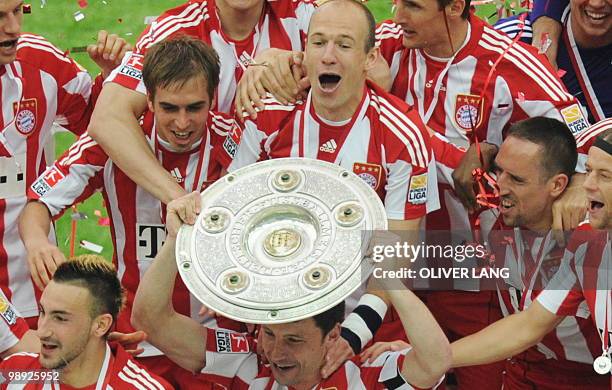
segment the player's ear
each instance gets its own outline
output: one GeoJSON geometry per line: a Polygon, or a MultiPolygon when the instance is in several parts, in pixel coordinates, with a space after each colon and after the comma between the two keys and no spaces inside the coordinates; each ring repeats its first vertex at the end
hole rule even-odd
{"type": "Polygon", "coordinates": [[[93,329],[93,332],[96,337],[102,337],[108,333],[113,323],[113,319],[112,314],[106,313],[100,315],[95,318],[92,325],[93,329]]]}
{"type": "Polygon", "coordinates": [[[560,197],[568,185],[570,180],[566,174],[560,173],[555,175],[549,179],[549,189],[550,195],[554,198],[560,197]]]}
{"type": "Polygon", "coordinates": [[[461,16],[466,5],[465,0],[454,0],[444,8],[447,16],[452,18],[461,17],[461,16]]]}
{"type": "Polygon", "coordinates": [[[149,91],[148,93],[147,91],[147,104],[149,111],[154,112],[154,106],[153,102],[154,98],[149,91]]]}
{"type": "Polygon", "coordinates": [[[365,70],[368,71],[372,70],[377,64],[379,61],[380,54],[380,50],[378,46],[374,46],[376,47],[371,48],[367,54],[366,53],[366,57],[365,70]]]}
{"type": "Polygon", "coordinates": [[[340,338],[340,329],[341,331],[340,323],[336,323],[336,324],[328,333],[325,337],[324,342],[327,347],[334,345],[336,341],[340,338]]]}

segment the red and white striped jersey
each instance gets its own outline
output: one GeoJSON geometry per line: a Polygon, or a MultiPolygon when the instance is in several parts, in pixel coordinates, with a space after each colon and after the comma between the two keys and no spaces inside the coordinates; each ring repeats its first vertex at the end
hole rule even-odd
{"type": "MultiPolygon", "coordinates": [[[[612,335],[612,247],[609,232],[604,230],[593,230],[589,224],[584,224],[575,230],[568,245],[562,262],[556,276],[542,293],[537,297],[537,301],[548,310],[555,314],[565,316],[580,316],[587,308],[595,325],[600,332],[606,331],[612,335]]],[[[598,338],[594,346],[598,357],[602,352],[602,341],[598,338]]],[[[609,344],[606,348],[610,348],[609,344]]]]}
{"type": "MultiPolygon", "coordinates": [[[[512,40],[505,34],[495,30],[476,17],[470,16],[467,39],[452,59],[433,58],[419,49],[405,49],[402,43],[402,27],[390,21],[380,24],[376,33],[382,55],[390,66],[393,82],[391,92],[410,104],[415,106],[426,124],[441,136],[432,138],[432,143],[449,142],[464,149],[469,146],[468,132],[475,126],[478,140],[500,145],[510,124],[533,116],[545,116],[565,121],[576,136],[581,133],[588,125],[575,98],[569,94],[543,55],[539,54],[536,49],[520,42],[511,45],[512,40]],[[494,65],[495,69],[487,88],[483,91],[488,75],[494,65]]],[[[451,156],[436,154],[443,201],[442,209],[428,219],[428,227],[441,230],[470,231],[467,212],[453,192],[450,176],[458,161],[451,156]],[[435,219],[436,226],[429,225],[435,219]]]]}
{"type": "MultiPolygon", "coordinates": [[[[114,260],[121,282],[127,293],[127,304],[118,321],[118,330],[125,332],[132,331],[130,320],[131,310],[135,294],[141,278],[149,267],[165,239],[164,210],[160,201],[135,183],[112,162],[100,146],[85,133],[51,166],[33,183],[28,192],[28,197],[44,203],[55,219],[72,205],[86,199],[96,191],[102,190],[111,223],[111,233],[114,245],[114,260]]],[[[202,140],[193,150],[183,153],[172,152],[166,148],[158,137],[153,114],[148,111],[144,116],[142,127],[150,145],[161,164],[187,191],[201,191],[220,177],[221,166],[214,157],[234,119],[210,112],[202,140]]],[[[179,312],[196,318],[201,304],[191,295],[178,277],[174,294],[174,307],[179,312]]],[[[160,353],[152,349],[147,349],[145,356],[160,353]]]]}
{"type": "MultiPolygon", "coordinates": [[[[91,79],[87,72],[61,51],[40,36],[29,34],[22,34],[18,42],[16,60],[0,67],[0,86],[2,102],[0,119],[0,286],[22,315],[28,317],[38,315],[34,286],[31,281],[26,258],[26,251],[19,237],[17,219],[26,201],[26,189],[44,170],[52,156],[46,156],[44,148],[52,135],[52,126],[55,121],[78,135],[85,131],[91,113],[90,96],[92,89],[91,79]]],[[[50,240],[55,236],[51,232],[50,240]]]]}
{"type": "MultiPolygon", "coordinates": [[[[291,389],[276,382],[269,367],[261,363],[254,351],[254,344],[252,338],[244,334],[219,330],[207,329],[206,364],[202,373],[221,388],[237,390],[272,390],[291,389]]],[[[324,389],[349,390],[356,389],[378,389],[405,390],[414,389],[400,374],[405,356],[411,349],[407,349],[397,352],[386,352],[380,355],[375,361],[364,364],[360,363],[358,357],[347,361],[329,377],[313,388],[317,390],[324,389]]]]}
{"type": "MultiPolygon", "coordinates": [[[[555,276],[565,249],[559,247],[552,236],[552,230],[542,236],[519,228],[504,230],[493,231],[489,237],[496,242],[506,242],[500,245],[495,258],[503,259],[503,263],[496,266],[509,269],[509,278],[505,280],[508,286],[501,286],[498,290],[502,312],[506,316],[526,309],[555,276]]],[[[599,339],[597,331],[589,317],[589,310],[583,305],[576,316],[567,317],[552,331],[548,334],[530,351],[532,358],[539,356],[542,360],[551,358],[589,364],[598,356],[597,347],[599,339]]]]}
{"type": "MultiPolygon", "coordinates": [[[[138,390],[161,390],[174,388],[163,379],[149,371],[143,366],[138,363],[119,345],[111,350],[107,343],[103,363],[97,381],[93,384],[79,389],[82,390],[111,390],[116,389],[127,390],[131,389],[138,390]]],[[[74,387],[54,381],[56,371],[46,371],[39,362],[39,354],[29,353],[17,353],[9,356],[0,363],[0,370],[4,376],[4,381],[0,386],[0,390],[77,390],[74,387]],[[29,372],[39,372],[41,379],[44,374],[52,380],[46,383],[42,380],[33,380],[29,381],[17,380],[18,375],[13,375],[15,381],[11,382],[9,373],[24,373],[29,372]]]]}
{"type": "Polygon", "coordinates": [[[0,317],[3,317],[0,321],[0,352],[3,352],[16,345],[23,336],[29,329],[29,328],[26,322],[15,308],[0,290],[0,317]]]}
{"type": "Polygon", "coordinates": [[[588,154],[588,152],[598,135],[602,134],[606,130],[612,129],[612,118],[608,118],[594,124],[587,129],[576,137],[576,141],[578,150],[578,165],[577,171],[581,172],[585,172],[585,165],[588,154]]]}
{"type": "Polygon", "coordinates": [[[362,102],[351,119],[342,123],[332,123],[318,116],[314,111],[310,93],[305,101],[296,105],[282,105],[271,97],[264,100],[266,105],[255,121],[246,119],[244,124],[238,122],[224,143],[225,159],[230,171],[253,163],[263,158],[304,157],[332,162],[356,173],[377,192],[383,201],[389,219],[402,220],[419,218],[439,207],[436,180],[435,164],[429,141],[430,137],[417,113],[400,100],[369,83],[364,90],[362,102]]]}
{"type": "Polygon", "coordinates": [[[260,21],[250,36],[241,41],[232,40],[223,31],[216,9],[215,0],[190,0],[189,2],[165,12],[144,31],[136,44],[135,51],[126,56],[122,65],[116,69],[108,79],[130,89],[145,93],[145,87],[142,81],[142,60],[145,52],[152,45],[165,39],[182,34],[193,36],[211,45],[219,55],[221,67],[220,82],[216,94],[216,107],[211,108],[226,113],[232,112],[236,90],[236,85],[251,60],[260,52],[269,48],[277,48],[302,52],[310,18],[316,6],[311,0],[286,0],[264,1],[264,9],[260,21]]]}

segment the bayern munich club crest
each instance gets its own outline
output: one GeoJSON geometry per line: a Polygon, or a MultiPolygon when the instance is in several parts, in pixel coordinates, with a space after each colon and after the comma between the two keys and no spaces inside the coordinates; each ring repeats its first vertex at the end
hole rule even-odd
{"type": "Polygon", "coordinates": [[[470,131],[474,128],[476,128],[482,123],[482,116],[479,114],[483,112],[483,107],[484,99],[477,95],[463,94],[458,94],[456,98],[455,107],[455,120],[458,126],[466,131],[470,131]]]}
{"type": "Polygon", "coordinates": [[[372,188],[376,191],[379,187],[381,174],[382,169],[380,165],[367,163],[357,163],[357,162],[353,164],[353,172],[358,176],[372,188]]]}
{"type": "Polygon", "coordinates": [[[22,100],[19,104],[15,102],[13,105],[13,110],[15,114],[15,126],[20,133],[27,136],[31,134],[36,126],[37,103],[36,98],[22,100]]]}

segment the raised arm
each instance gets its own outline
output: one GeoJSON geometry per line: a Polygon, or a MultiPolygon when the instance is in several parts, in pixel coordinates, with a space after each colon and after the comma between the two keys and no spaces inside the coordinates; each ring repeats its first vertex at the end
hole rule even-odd
{"type": "Polygon", "coordinates": [[[159,163],[149,148],[139,124],[138,119],[146,109],[147,102],[145,95],[114,83],[107,83],[101,92],[94,110],[88,130],[89,135],[97,142],[117,165],[135,182],[166,204],[186,193],[172,177],[159,163]]]}
{"type": "Polygon", "coordinates": [[[539,302],[534,301],[527,310],[511,315],[492,324],[478,332],[452,343],[453,367],[458,367],[485,364],[503,360],[523,351],[536,344],[562,321],[564,317],[555,315],[543,307],[539,302]]]}
{"type": "Polygon", "coordinates": [[[131,322],[135,328],[145,331],[148,335],[148,341],[159,349],[178,365],[192,372],[200,372],[205,365],[206,345],[207,332],[205,328],[189,317],[180,314],[175,311],[172,302],[172,296],[175,282],[178,272],[175,257],[176,234],[183,221],[193,224],[199,208],[200,195],[194,192],[168,204],[167,213],[167,220],[168,235],[164,244],[152,264],[143,277],[137,291],[132,312],[131,322]]]}
{"type": "MultiPolygon", "coordinates": [[[[368,289],[387,299],[399,315],[404,330],[413,348],[406,354],[400,374],[411,384],[420,388],[429,388],[435,385],[449,368],[451,363],[451,352],[448,340],[434,317],[422,301],[402,284],[401,279],[387,278],[382,272],[383,278],[372,277],[368,289]]],[[[389,258],[380,262],[382,270],[394,270],[398,268],[397,262],[389,258]]],[[[380,240],[378,245],[394,245],[396,240],[380,240]]]]}

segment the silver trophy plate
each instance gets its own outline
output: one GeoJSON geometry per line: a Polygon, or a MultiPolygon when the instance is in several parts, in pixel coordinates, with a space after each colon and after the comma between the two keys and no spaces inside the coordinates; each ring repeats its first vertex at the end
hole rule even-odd
{"type": "Polygon", "coordinates": [[[181,277],[192,294],[208,307],[226,317],[249,323],[286,323],[310,317],[333,307],[359,287],[373,267],[364,256],[374,230],[387,230],[387,221],[384,206],[375,192],[362,179],[342,167],[322,161],[302,158],[286,158],[265,161],[242,168],[220,179],[202,193],[202,210],[193,226],[185,225],[179,231],[176,250],[176,258],[181,277]]]}

